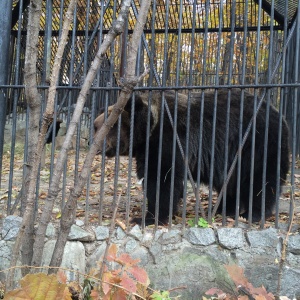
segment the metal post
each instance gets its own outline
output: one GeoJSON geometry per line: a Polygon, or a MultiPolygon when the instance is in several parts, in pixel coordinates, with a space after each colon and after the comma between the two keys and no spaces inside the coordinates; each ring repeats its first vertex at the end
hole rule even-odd
{"type": "MultiPolygon", "coordinates": [[[[8,66],[9,56],[10,34],[11,26],[12,4],[12,0],[1,0],[0,3],[0,86],[8,84],[9,64],[8,66]]],[[[6,116],[7,98],[7,90],[0,88],[0,171],[2,168],[3,147],[4,143],[4,132],[6,116]]],[[[0,172],[0,187],[1,185],[1,170],[0,172]]]]}

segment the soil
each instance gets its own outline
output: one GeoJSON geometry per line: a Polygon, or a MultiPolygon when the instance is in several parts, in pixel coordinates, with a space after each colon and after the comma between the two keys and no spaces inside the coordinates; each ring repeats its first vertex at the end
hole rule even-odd
{"type": "MultiPolygon", "coordinates": [[[[131,173],[129,169],[127,157],[120,157],[118,176],[117,182],[115,182],[115,159],[106,159],[105,166],[105,175],[101,183],[101,176],[102,156],[97,156],[93,163],[88,185],[86,185],[81,196],[78,200],[77,219],[81,219],[86,225],[109,224],[111,219],[113,207],[112,206],[113,201],[121,194],[120,203],[117,215],[118,222],[121,222],[129,224],[128,219],[141,216],[143,197],[142,183],[138,181],[135,174],[135,163],[133,160],[131,173]],[[128,174],[131,174],[130,183],[128,189],[128,174]],[[100,194],[101,186],[103,184],[103,192],[100,194]]],[[[0,198],[0,219],[6,216],[7,206],[13,204],[21,188],[23,173],[23,154],[16,154],[13,163],[13,168],[10,169],[11,160],[9,152],[5,152],[3,159],[1,179],[0,198]]],[[[61,182],[61,190],[55,202],[51,221],[57,224],[61,216],[61,205],[67,201],[70,191],[74,185],[74,181],[76,154],[73,149],[68,156],[68,161],[61,182]]],[[[48,147],[45,154],[45,163],[39,174],[39,183],[37,197],[37,218],[41,214],[48,189],[51,175],[50,167],[51,165],[50,148],[48,147]]],[[[290,186],[288,183],[283,188],[279,204],[279,224],[287,224],[289,221],[289,212],[291,208],[290,193],[290,186]]],[[[293,224],[300,226],[300,169],[296,168],[295,173],[294,213],[293,224]]],[[[187,194],[186,215],[186,221],[195,218],[195,206],[196,200],[190,184],[188,184],[187,194]]],[[[201,203],[207,212],[208,202],[208,187],[202,186],[200,190],[201,203]]],[[[86,151],[80,151],[79,157],[78,170],[82,167],[86,153],[86,151]]],[[[214,219],[214,223],[217,227],[222,224],[222,216],[218,215],[214,219]]],[[[271,217],[266,222],[265,227],[274,226],[275,217],[271,217]]],[[[232,218],[226,218],[226,226],[233,227],[235,223],[232,218]]],[[[183,223],[182,216],[176,216],[173,220],[174,224],[183,223]]],[[[239,218],[239,225],[246,226],[247,222],[245,219],[239,218]]],[[[213,203],[217,198],[217,194],[213,192],[213,203]]],[[[58,155],[58,151],[55,151],[55,159],[58,155]]],[[[259,224],[251,224],[255,227],[259,227],[259,224]]],[[[18,214],[17,210],[14,214],[18,214]]]]}

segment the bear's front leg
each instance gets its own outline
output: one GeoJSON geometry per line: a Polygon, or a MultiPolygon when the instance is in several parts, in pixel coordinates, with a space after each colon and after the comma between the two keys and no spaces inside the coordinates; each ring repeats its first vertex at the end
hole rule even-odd
{"type": "MultiPolygon", "coordinates": [[[[150,225],[155,223],[155,219],[156,203],[158,201],[158,225],[164,225],[168,224],[168,220],[170,209],[171,185],[171,175],[167,172],[162,172],[160,180],[160,186],[158,186],[157,174],[148,174],[147,187],[144,186],[147,190],[148,207],[145,220],[145,225],[150,225]]],[[[181,177],[179,178],[176,177],[174,181],[173,200],[172,215],[176,214],[178,209],[178,203],[181,196],[183,192],[183,180],[181,177]]],[[[130,222],[141,224],[143,218],[135,218],[130,222]]]]}

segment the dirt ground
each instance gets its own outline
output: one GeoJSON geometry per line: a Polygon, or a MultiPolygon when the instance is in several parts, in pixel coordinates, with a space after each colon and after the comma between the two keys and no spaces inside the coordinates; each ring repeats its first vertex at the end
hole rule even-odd
{"type": "MultiPolygon", "coordinates": [[[[106,224],[110,223],[112,212],[112,203],[114,198],[121,194],[121,198],[117,216],[119,222],[126,222],[126,217],[133,218],[131,217],[141,216],[141,210],[143,199],[142,185],[137,179],[135,173],[135,164],[133,161],[131,175],[130,186],[128,189],[128,160],[125,156],[120,158],[120,164],[118,176],[118,181],[114,183],[115,167],[115,159],[110,159],[106,160],[105,169],[105,175],[103,179],[103,189],[102,198],[100,193],[101,183],[101,157],[97,156],[93,164],[88,188],[87,185],[78,201],[77,218],[82,220],[88,225],[99,224],[102,216],[102,224],[106,224]]],[[[0,193],[0,219],[6,216],[7,206],[9,199],[14,203],[20,189],[22,181],[23,157],[22,153],[15,155],[13,170],[10,170],[10,153],[6,151],[4,155],[2,173],[0,193]],[[12,188],[12,194],[8,193],[10,184],[12,188]],[[10,171],[13,179],[11,183],[9,177],[10,171]]],[[[61,190],[54,205],[53,214],[53,222],[58,222],[61,216],[61,203],[67,201],[70,190],[74,184],[75,162],[75,151],[70,151],[64,175],[61,181],[61,190]]],[[[47,195],[49,185],[50,173],[50,151],[48,147],[46,151],[45,167],[41,168],[37,201],[37,217],[42,212],[44,201],[47,195]]],[[[280,199],[279,206],[279,222],[285,224],[289,222],[289,213],[291,205],[289,184],[283,187],[283,192],[280,199]]],[[[295,182],[296,189],[294,195],[295,206],[293,223],[300,228],[300,169],[295,169],[295,182]]],[[[195,197],[189,183],[188,187],[186,211],[187,220],[195,218],[195,197]]],[[[203,186],[200,191],[201,203],[205,209],[208,205],[208,191],[207,187],[203,186]]],[[[81,169],[86,153],[85,151],[81,151],[79,155],[79,161],[78,168],[81,169]]],[[[222,217],[218,214],[215,218],[214,224],[218,226],[222,224],[222,217]]],[[[266,221],[265,227],[274,226],[275,218],[273,217],[266,221]]],[[[227,226],[234,226],[234,220],[228,217],[226,221],[227,226]]],[[[177,216],[174,220],[174,224],[183,222],[181,216],[177,216]]],[[[241,218],[239,220],[241,226],[246,226],[247,221],[241,218]]],[[[217,193],[213,193],[213,200],[215,201],[217,197],[217,193]]],[[[57,150],[55,157],[59,154],[57,150]]],[[[259,225],[253,224],[254,227],[259,225]]]]}

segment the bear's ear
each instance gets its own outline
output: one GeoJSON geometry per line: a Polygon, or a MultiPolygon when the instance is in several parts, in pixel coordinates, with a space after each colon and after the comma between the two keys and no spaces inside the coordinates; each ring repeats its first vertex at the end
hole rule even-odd
{"type": "Polygon", "coordinates": [[[129,115],[131,115],[132,107],[132,103],[134,100],[134,109],[135,113],[140,112],[143,110],[148,107],[148,101],[147,101],[142,97],[138,94],[135,94],[134,98],[131,96],[124,108],[124,112],[125,111],[129,113],[129,115]]]}

